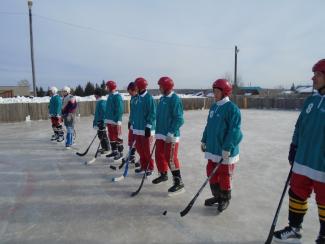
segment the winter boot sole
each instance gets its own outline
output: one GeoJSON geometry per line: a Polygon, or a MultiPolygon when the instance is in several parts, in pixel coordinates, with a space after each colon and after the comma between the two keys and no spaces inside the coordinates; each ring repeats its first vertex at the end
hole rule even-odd
{"type": "Polygon", "coordinates": [[[168,196],[171,197],[176,196],[180,194],[185,193],[185,188],[183,188],[179,190],[174,192],[168,192],[168,196]]]}

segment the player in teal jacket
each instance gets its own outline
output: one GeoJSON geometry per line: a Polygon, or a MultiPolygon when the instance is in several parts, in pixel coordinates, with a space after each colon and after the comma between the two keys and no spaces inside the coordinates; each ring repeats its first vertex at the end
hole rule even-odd
{"type": "Polygon", "coordinates": [[[151,153],[150,151],[151,144],[153,140],[153,136],[155,133],[156,106],[155,102],[153,98],[146,89],[148,85],[147,81],[144,78],[140,77],[135,80],[135,84],[138,91],[138,94],[135,107],[134,108],[134,113],[132,117],[133,134],[135,135],[136,139],[136,147],[137,151],[140,156],[140,163],[141,167],[135,170],[136,173],[144,173],[148,165],[147,175],[151,175],[154,168],[154,160],[150,157],[151,153]]]}
{"type": "Polygon", "coordinates": [[[274,240],[283,243],[299,243],[302,236],[300,231],[304,216],[308,209],[308,199],[313,191],[314,191],[318,208],[320,227],[319,235],[316,241],[317,244],[325,244],[325,58],[314,64],[312,71],[314,72],[313,81],[313,86],[318,92],[307,98],[295,126],[295,129],[290,147],[288,159],[291,165],[293,162],[291,181],[290,179],[289,200],[289,226],[274,233],[274,240]]]}
{"type": "Polygon", "coordinates": [[[96,105],[94,118],[93,123],[93,128],[98,130],[97,131],[98,137],[100,141],[101,145],[101,149],[100,152],[103,156],[104,155],[108,154],[109,150],[109,144],[108,140],[106,127],[104,121],[105,121],[106,107],[106,100],[102,97],[103,93],[101,89],[100,88],[96,88],[94,92],[94,93],[96,100],[96,105]]]}
{"type": "Polygon", "coordinates": [[[56,87],[51,87],[49,91],[51,99],[50,100],[48,108],[49,108],[49,116],[51,120],[52,127],[54,134],[51,139],[53,141],[57,141],[60,137],[64,139],[64,134],[62,124],[61,109],[62,111],[62,98],[57,94],[58,90],[56,87]]]}
{"type": "Polygon", "coordinates": [[[228,99],[232,91],[232,86],[226,79],[218,79],[213,84],[213,91],[216,102],[211,106],[201,142],[201,148],[204,153],[205,151],[205,158],[209,160],[206,168],[208,177],[222,158],[223,160],[219,165],[215,175],[210,180],[210,186],[213,197],[206,200],[205,203],[206,206],[211,206],[216,204],[220,213],[228,207],[231,197],[231,180],[233,172],[235,168],[235,163],[239,161],[239,144],[242,139],[241,124],[241,116],[239,108],[228,99]]]}
{"type": "Polygon", "coordinates": [[[157,107],[156,124],[156,146],[155,157],[156,163],[160,176],[152,181],[153,184],[158,184],[169,179],[167,172],[169,167],[173,176],[174,185],[168,189],[169,195],[174,195],[180,193],[185,192],[180,170],[180,163],[178,157],[178,153],[180,133],[180,127],[184,124],[183,113],[183,108],[181,100],[177,94],[173,91],[174,83],[172,79],[168,77],[161,77],[158,82],[159,89],[162,94],[157,107]]]}
{"type": "Polygon", "coordinates": [[[111,154],[106,156],[115,160],[121,159],[123,156],[123,144],[121,127],[122,123],[122,116],[124,111],[124,107],[122,98],[116,89],[117,89],[116,81],[107,81],[106,85],[109,95],[107,99],[106,105],[106,109],[105,122],[107,125],[109,138],[111,146],[112,152],[111,154]]]}

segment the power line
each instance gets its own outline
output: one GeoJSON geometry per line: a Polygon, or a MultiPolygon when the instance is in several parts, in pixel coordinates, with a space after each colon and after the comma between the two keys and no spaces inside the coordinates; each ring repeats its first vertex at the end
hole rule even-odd
{"type": "MultiPolygon", "coordinates": [[[[59,23],[77,28],[84,30],[102,33],[112,36],[118,37],[121,38],[129,39],[146,42],[158,44],[173,46],[187,47],[198,48],[215,48],[211,46],[203,46],[188,44],[172,42],[169,42],[154,40],[147,39],[139,37],[122,34],[112,33],[102,30],[87,26],[84,26],[64,21],[51,18],[36,14],[33,14],[36,16],[40,18],[46,19],[46,20],[54,22],[59,23]]],[[[221,50],[225,50],[224,48],[221,50]]]]}
{"type": "MultiPolygon", "coordinates": [[[[163,45],[174,46],[188,48],[208,49],[212,49],[222,51],[227,51],[231,52],[232,48],[220,48],[213,46],[205,46],[189,44],[173,42],[163,41],[148,39],[130,35],[124,34],[113,33],[102,30],[87,26],[85,26],[69,22],[56,19],[44,16],[37,14],[34,13],[33,16],[53,22],[58,23],[69,26],[87,31],[90,31],[99,33],[103,33],[111,36],[133,40],[163,45]]],[[[0,15],[28,15],[25,13],[3,12],[2,12],[0,12],[0,15]]]]}
{"type": "Polygon", "coordinates": [[[26,13],[12,12],[0,12],[0,15],[26,15],[27,17],[27,14],[26,13]]]}

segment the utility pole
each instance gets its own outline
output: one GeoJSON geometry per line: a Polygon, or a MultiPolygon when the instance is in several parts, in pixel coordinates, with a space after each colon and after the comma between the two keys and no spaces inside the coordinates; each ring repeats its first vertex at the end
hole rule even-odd
{"type": "Polygon", "coordinates": [[[239,48],[238,50],[237,46],[235,46],[235,59],[234,74],[234,89],[235,87],[234,92],[235,90],[234,94],[235,93],[234,95],[237,95],[237,90],[238,86],[237,81],[237,53],[239,52],[239,48]]]}
{"type": "Polygon", "coordinates": [[[31,58],[32,69],[33,87],[33,93],[34,97],[37,97],[36,88],[35,68],[34,61],[34,57],[33,40],[32,23],[32,8],[33,2],[32,0],[28,0],[29,16],[30,35],[30,40],[31,58]]]}

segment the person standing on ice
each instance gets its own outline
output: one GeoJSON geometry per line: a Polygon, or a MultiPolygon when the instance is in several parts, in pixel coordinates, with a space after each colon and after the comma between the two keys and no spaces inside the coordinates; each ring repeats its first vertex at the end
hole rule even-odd
{"type": "Polygon", "coordinates": [[[216,102],[211,106],[201,141],[201,149],[205,154],[205,158],[208,159],[208,163],[206,167],[207,176],[209,176],[218,163],[223,159],[214,176],[210,180],[210,186],[213,197],[205,200],[205,206],[217,206],[219,212],[224,211],[229,205],[231,197],[231,183],[232,177],[235,167],[235,163],[239,162],[239,144],[242,139],[241,124],[241,116],[239,108],[234,103],[230,101],[229,97],[232,91],[232,86],[227,79],[219,79],[214,82],[212,86],[215,100],[216,102]]]}
{"type": "Polygon", "coordinates": [[[50,88],[49,92],[51,99],[50,97],[49,107],[48,105],[49,110],[49,114],[51,121],[52,127],[54,134],[55,135],[52,135],[51,141],[56,141],[60,142],[64,140],[64,134],[62,126],[62,119],[61,115],[62,105],[62,98],[57,94],[58,90],[58,89],[54,86],[50,88]]]}
{"type": "MultiPolygon", "coordinates": [[[[135,165],[135,167],[139,167],[139,163],[136,163],[135,161],[135,157],[136,149],[134,145],[133,147],[133,144],[135,140],[135,136],[133,133],[134,116],[136,103],[137,103],[138,95],[136,87],[134,82],[130,82],[128,85],[127,90],[129,94],[131,97],[130,104],[130,108],[128,126],[128,146],[133,148],[130,148],[129,163],[135,165]]],[[[124,158],[123,161],[126,161],[127,159],[128,158],[124,158]]]]}
{"type": "Polygon", "coordinates": [[[173,176],[174,185],[168,189],[169,196],[185,192],[184,185],[181,177],[180,164],[178,157],[178,153],[180,133],[180,127],[184,124],[183,113],[183,106],[181,100],[177,94],[173,91],[174,83],[172,79],[168,77],[161,77],[158,82],[160,93],[161,91],[162,96],[159,101],[157,108],[156,119],[156,144],[155,159],[160,176],[152,181],[153,184],[158,184],[168,180],[168,168],[170,169],[173,176]]]}
{"type": "Polygon", "coordinates": [[[136,101],[135,101],[133,123],[133,133],[136,139],[136,149],[140,157],[140,168],[135,169],[135,172],[139,174],[143,174],[148,166],[147,176],[151,175],[154,168],[154,162],[151,156],[150,148],[153,141],[153,136],[155,132],[156,105],[154,100],[147,90],[148,83],[144,78],[140,77],[135,80],[135,84],[138,94],[136,101]]]}
{"type": "Polygon", "coordinates": [[[322,59],[313,66],[312,70],[314,74],[312,78],[313,82],[313,86],[318,92],[312,95],[306,99],[305,103],[296,123],[290,147],[288,159],[291,165],[293,164],[290,182],[289,197],[289,215],[288,217],[289,225],[283,229],[275,232],[273,238],[275,242],[286,243],[299,243],[302,236],[301,230],[304,216],[308,209],[308,204],[307,200],[314,191],[318,209],[320,228],[319,235],[316,241],[317,244],[325,244],[325,59],[322,59]]]}
{"type": "Polygon", "coordinates": [[[109,144],[108,140],[106,127],[104,122],[105,118],[106,110],[106,100],[102,98],[103,93],[101,89],[100,88],[96,88],[94,92],[94,95],[96,99],[96,105],[94,118],[93,123],[93,128],[97,129],[97,134],[101,144],[100,154],[104,155],[108,154],[109,150],[109,144]]]}
{"type": "Polygon", "coordinates": [[[109,138],[112,152],[105,157],[112,158],[115,160],[120,160],[123,156],[123,143],[121,126],[122,124],[122,117],[124,110],[124,106],[123,102],[122,97],[117,90],[117,85],[115,81],[109,81],[105,84],[108,91],[108,95],[106,103],[106,109],[105,122],[107,125],[109,138]]]}
{"type": "Polygon", "coordinates": [[[76,99],[71,93],[70,95],[71,90],[69,87],[65,86],[62,90],[63,95],[63,99],[62,116],[64,121],[64,125],[66,126],[67,133],[66,137],[66,141],[65,145],[67,149],[70,149],[71,145],[75,142],[73,142],[74,132],[74,127],[76,114],[77,104],[76,99]]]}

